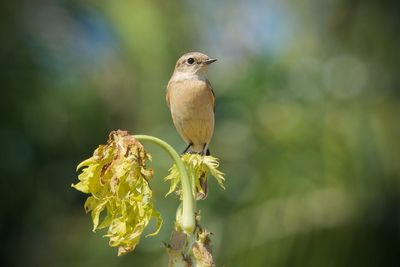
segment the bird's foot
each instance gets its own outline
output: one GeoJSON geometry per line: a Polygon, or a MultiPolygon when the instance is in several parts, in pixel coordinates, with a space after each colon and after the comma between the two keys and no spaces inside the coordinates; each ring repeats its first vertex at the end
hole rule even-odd
{"type": "Polygon", "coordinates": [[[190,150],[190,148],[193,144],[194,143],[189,143],[187,147],[185,149],[181,154],[182,155],[188,153],[190,153],[189,148],[190,150]]]}
{"type": "Polygon", "coordinates": [[[210,155],[210,151],[207,147],[207,144],[205,144],[207,143],[203,144],[202,150],[199,154],[202,156],[206,155],[206,156],[210,155]]]}

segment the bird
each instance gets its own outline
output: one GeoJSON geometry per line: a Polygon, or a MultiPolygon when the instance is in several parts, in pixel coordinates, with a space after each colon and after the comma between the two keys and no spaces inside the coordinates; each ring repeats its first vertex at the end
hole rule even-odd
{"type": "MultiPolygon", "coordinates": [[[[166,91],[166,100],[169,107],[174,125],[177,131],[187,145],[186,149],[181,154],[189,153],[204,155],[210,155],[209,146],[213,135],[215,119],[214,117],[215,111],[215,94],[210,82],[207,77],[208,66],[218,60],[199,52],[190,52],[183,55],[177,60],[174,71],[168,83],[166,91]]],[[[200,179],[200,183],[203,190],[203,194],[198,192],[196,199],[204,199],[207,195],[207,183],[205,174],[200,179]]]]}

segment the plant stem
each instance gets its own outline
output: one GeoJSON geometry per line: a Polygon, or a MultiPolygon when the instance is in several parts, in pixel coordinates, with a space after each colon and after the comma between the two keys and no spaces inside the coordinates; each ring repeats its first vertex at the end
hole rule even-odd
{"type": "Polygon", "coordinates": [[[174,149],[174,148],[164,141],[158,138],[152,136],[144,135],[134,135],[134,138],[140,140],[153,142],[153,143],[158,145],[162,148],[168,153],[175,163],[180,173],[181,182],[183,199],[182,202],[183,206],[181,227],[187,235],[191,235],[195,229],[195,225],[194,202],[189,177],[186,168],[183,163],[178,153],[174,149]]]}

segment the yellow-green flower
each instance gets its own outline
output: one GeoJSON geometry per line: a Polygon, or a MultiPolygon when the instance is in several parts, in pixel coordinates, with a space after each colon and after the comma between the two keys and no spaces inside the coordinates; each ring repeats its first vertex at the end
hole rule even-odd
{"type": "Polygon", "coordinates": [[[84,168],[82,172],[78,177],[79,183],[72,185],[75,189],[90,195],[84,205],[86,212],[91,212],[93,224],[93,232],[97,229],[108,228],[107,234],[104,236],[110,238],[109,244],[113,247],[119,247],[118,251],[118,255],[122,255],[133,250],[140,240],[141,235],[147,225],[152,218],[157,219],[157,228],[155,232],[149,235],[154,235],[158,233],[162,224],[162,220],[160,214],[154,207],[151,189],[148,182],[153,177],[153,171],[146,167],[146,161],[151,159],[150,154],[146,153],[141,143],[125,131],[111,131],[107,144],[99,146],[95,151],[92,157],[82,162],[78,165],[77,169],[84,168]]]}
{"type": "MultiPolygon", "coordinates": [[[[218,159],[214,157],[210,156],[204,156],[197,154],[185,154],[180,157],[186,167],[190,178],[191,179],[192,191],[194,198],[199,192],[204,194],[201,179],[204,179],[207,175],[208,172],[215,178],[220,186],[225,190],[224,183],[225,179],[223,173],[218,170],[219,164],[218,159]]],[[[166,195],[176,192],[182,199],[180,179],[180,175],[178,170],[175,164],[169,169],[169,175],[163,179],[166,181],[170,181],[170,189],[166,195]]]]}

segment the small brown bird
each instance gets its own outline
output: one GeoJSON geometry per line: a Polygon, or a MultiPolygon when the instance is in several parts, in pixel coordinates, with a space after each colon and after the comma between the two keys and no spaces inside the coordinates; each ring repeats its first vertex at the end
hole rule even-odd
{"type": "Polygon", "coordinates": [[[173,122],[178,132],[188,145],[184,152],[205,154],[212,137],[214,128],[214,117],[215,97],[210,83],[206,76],[209,64],[213,63],[217,59],[210,59],[207,55],[197,52],[192,52],[184,55],[177,61],[174,72],[168,84],[167,88],[166,97],[167,103],[171,111],[173,122]]]}
{"type": "MultiPolygon", "coordinates": [[[[208,65],[218,60],[198,52],[190,52],[180,57],[176,63],[174,72],[168,83],[166,94],[166,99],[172,115],[173,122],[178,132],[187,144],[187,146],[183,153],[198,153],[202,155],[209,154],[208,146],[212,138],[214,127],[215,95],[207,77],[208,65]]],[[[205,198],[207,191],[206,181],[204,176],[204,181],[202,185],[205,195],[197,198],[205,198]]]]}

